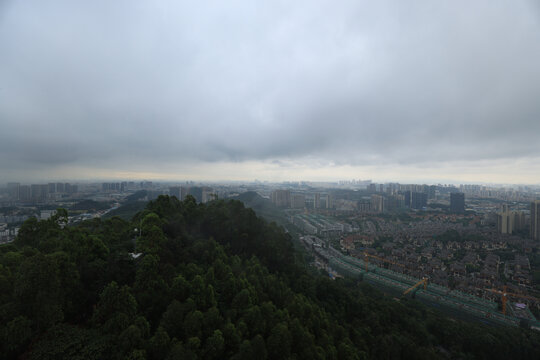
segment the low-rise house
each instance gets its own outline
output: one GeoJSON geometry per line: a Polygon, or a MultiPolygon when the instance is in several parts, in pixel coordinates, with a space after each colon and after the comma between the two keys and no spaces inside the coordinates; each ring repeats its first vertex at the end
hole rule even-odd
{"type": "Polygon", "coordinates": [[[466,264],[476,265],[478,262],[479,258],[478,254],[472,252],[468,252],[461,261],[466,264]]]}
{"type": "Polygon", "coordinates": [[[437,258],[434,258],[430,260],[429,259],[428,264],[434,269],[441,269],[443,265],[443,264],[441,260],[437,258]]]}
{"type": "Polygon", "coordinates": [[[424,248],[421,252],[421,256],[422,256],[428,259],[428,260],[432,258],[434,253],[434,249],[431,247],[426,247],[428,248],[424,248]]]}
{"type": "Polygon", "coordinates": [[[450,265],[450,273],[452,273],[454,277],[466,276],[466,268],[464,264],[462,263],[457,262],[450,265]]]}
{"type": "Polygon", "coordinates": [[[488,285],[493,283],[497,280],[498,276],[497,272],[493,270],[488,268],[485,268],[481,270],[479,276],[478,274],[478,278],[483,279],[484,283],[488,285]]]}
{"type": "Polygon", "coordinates": [[[442,249],[439,253],[439,257],[442,259],[446,259],[448,260],[452,258],[453,256],[453,252],[447,249],[442,249]]]}

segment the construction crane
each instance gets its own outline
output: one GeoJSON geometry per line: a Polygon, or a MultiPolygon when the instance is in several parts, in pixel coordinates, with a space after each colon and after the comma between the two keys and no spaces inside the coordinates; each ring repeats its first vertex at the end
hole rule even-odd
{"type": "Polygon", "coordinates": [[[502,291],[495,289],[484,289],[484,290],[499,294],[501,295],[502,299],[502,312],[505,316],[506,314],[506,305],[508,300],[508,296],[510,296],[518,298],[529,299],[534,300],[538,302],[539,301],[537,298],[530,296],[520,294],[512,293],[507,292],[507,287],[508,286],[504,285],[503,290],[504,291],[502,291]]]}
{"type": "Polygon", "coordinates": [[[367,251],[364,251],[363,255],[365,256],[365,268],[366,272],[368,271],[369,259],[369,257],[377,259],[381,261],[389,263],[403,267],[405,267],[404,265],[378,256],[367,253],[367,251]]]}
{"type": "Polygon", "coordinates": [[[414,285],[408,289],[404,291],[403,295],[405,295],[417,288],[421,285],[423,284],[424,290],[428,289],[427,288],[427,286],[428,278],[423,278],[414,285]]]}

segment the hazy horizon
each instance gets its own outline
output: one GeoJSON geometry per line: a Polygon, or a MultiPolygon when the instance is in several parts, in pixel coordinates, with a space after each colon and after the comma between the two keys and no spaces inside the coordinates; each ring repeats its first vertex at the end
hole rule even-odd
{"type": "Polygon", "coordinates": [[[124,177],[126,176],[112,177],[66,178],[37,178],[27,179],[21,178],[4,182],[0,182],[0,188],[14,182],[23,185],[54,183],[60,183],[64,182],[76,184],[95,184],[99,185],[103,183],[131,181],[136,183],[149,181],[155,184],[180,185],[192,184],[197,185],[205,184],[210,185],[246,185],[258,183],[263,184],[274,185],[297,184],[301,183],[310,184],[315,186],[327,184],[334,184],[342,186],[353,186],[355,182],[362,182],[378,184],[397,184],[406,185],[410,184],[427,185],[440,185],[445,186],[476,185],[486,186],[489,188],[495,188],[529,186],[535,188],[540,188],[540,184],[501,182],[503,183],[479,181],[478,182],[470,181],[448,181],[444,179],[437,181],[427,181],[419,180],[401,181],[394,179],[348,179],[346,178],[322,180],[302,179],[269,180],[259,179],[223,179],[217,178],[213,179],[195,178],[159,177],[152,177],[152,173],[145,177],[124,177]]]}
{"type": "Polygon", "coordinates": [[[540,101],[540,6],[538,2],[470,1],[428,2],[309,1],[269,3],[246,1],[195,3],[168,1],[26,1],[6,0],[0,7],[0,182],[21,181],[126,179],[227,181],[330,181],[371,178],[374,182],[540,184],[540,101]]]}

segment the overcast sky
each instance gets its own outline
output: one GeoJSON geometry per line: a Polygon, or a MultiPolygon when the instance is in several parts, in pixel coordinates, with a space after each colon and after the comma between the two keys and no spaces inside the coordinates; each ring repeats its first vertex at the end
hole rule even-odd
{"type": "Polygon", "coordinates": [[[540,183],[540,4],[536,1],[251,1],[152,1],[0,0],[0,181],[121,178],[219,180],[317,180],[366,179],[407,182],[475,182],[540,183]]]}

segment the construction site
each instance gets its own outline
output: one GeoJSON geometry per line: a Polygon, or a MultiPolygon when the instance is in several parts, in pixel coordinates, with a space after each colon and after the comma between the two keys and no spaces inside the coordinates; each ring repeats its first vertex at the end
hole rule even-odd
{"type": "Polygon", "coordinates": [[[417,278],[387,269],[370,262],[369,258],[374,256],[366,253],[363,259],[353,257],[345,255],[314,236],[306,236],[301,238],[304,244],[312,251],[314,255],[324,266],[331,276],[339,276],[351,278],[368,283],[388,294],[399,296],[411,297],[427,305],[440,310],[454,317],[469,320],[474,320],[491,325],[518,326],[540,330],[540,322],[533,315],[525,304],[512,302],[508,299],[512,294],[506,293],[506,288],[502,291],[492,290],[501,296],[501,305],[496,302],[454,290],[432,283],[426,278],[417,278]]]}

